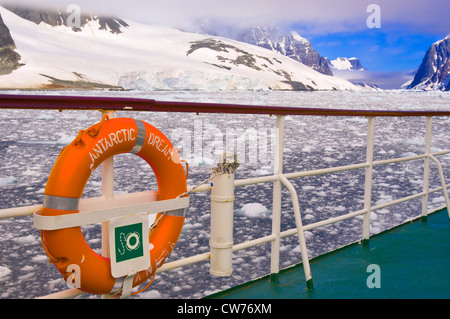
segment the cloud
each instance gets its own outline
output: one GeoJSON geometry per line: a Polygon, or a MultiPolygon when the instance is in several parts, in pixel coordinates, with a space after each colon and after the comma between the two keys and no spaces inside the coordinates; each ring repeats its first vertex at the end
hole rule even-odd
{"type": "Polygon", "coordinates": [[[63,9],[72,3],[78,4],[83,11],[103,13],[146,23],[181,25],[189,23],[196,18],[205,16],[228,21],[234,24],[276,24],[297,23],[306,27],[309,33],[325,33],[367,29],[366,20],[370,14],[367,10],[368,5],[372,3],[378,4],[381,10],[381,28],[398,25],[406,25],[423,31],[436,32],[450,31],[450,22],[447,16],[450,8],[450,1],[434,0],[425,1],[421,0],[327,0],[236,0],[197,0],[193,1],[179,0],[133,0],[121,1],[99,0],[95,1],[87,0],[40,0],[39,2],[27,0],[17,0],[11,2],[18,4],[37,5],[63,9]]]}
{"type": "Polygon", "coordinates": [[[356,83],[365,83],[378,85],[377,86],[382,89],[399,89],[404,84],[409,81],[413,79],[415,74],[417,70],[412,71],[410,70],[406,71],[388,72],[359,71],[351,70],[333,70],[334,76],[342,78],[350,81],[356,83]]]}

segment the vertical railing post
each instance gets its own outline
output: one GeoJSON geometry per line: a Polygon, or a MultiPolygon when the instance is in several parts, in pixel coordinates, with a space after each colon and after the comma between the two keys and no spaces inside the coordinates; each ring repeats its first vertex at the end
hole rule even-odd
{"type": "MultiPolygon", "coordinates": [[[[282,184],[279,178],[273,183],[273,197],[272,220],[272,234],[275,235],[275,239],[271,243],[271,282],[278,282],[279,266],[280,242],[281,214],[281,204],[282,184]]],[[[274,175],[281,175],[283,172],[283,161],[284,139],[284,131],[285,115],[277,115],[276,122],[276,131],[274,157],[274,175]]]]}
{"type": "Polygon", "coordinates": [[[230,276],[232,273],[232,258],[233,236],[233,228],[234,192],[234,174],[224,174],[216,176],[212,181],[211,195],[211,218],[210,241],[210,274],[214,276],[230,276]]]}
{"type": "MultiPolygon", "coordinates": [[[[114,198],[114,161],[112,156],[104,161],[101,165],[102,173],[102,195],[105,200],[110,200],[114,198]]],[[[109,222],[104,222],[102,225],[102,256],[109,257],[109,222]]],[[[114,118],[114,111],[106,111],[101,113],[102,115],[107,114],[109,119],[114,118]]]]}
{"type": "Polygon", "coordinates": [[[428,200],[429,196],[428,192],[429,188],[430,161],[431,148],[432,132],[432,116],[428,116],[426,119],[426,125],[425,148],[425,153],[427,156],[424,161],[424,168],[423,185],[423,189],[424,195],[422,199],[422,221],[426,222],[428,213],[428,200]]]}
{"type": "MultiPolygon", "coordinates": [[[[114,161],[112,156],[104,161],[101,165],[102,173],[102,195],[105,200],[110,200],[114,198],[114,161]]],[[[110,257],[109,246],[109,221],[102,223],[102,256],[108,258],[110,257]]],[[[108,115],[108,119],[114,118],[114,111],[102,111],[102,116],[106,114],[108,115]]],[[[112,297],[109,295],[103,295],[101,299],[108,299],[112,297]]]]}
{"type": "Polygon", "coordinates": [[[369,117],[368,120],[367,143],[366,156],[366,162],[369,166],[366,168],[365,179],[364,204],[364,210],[367,212],[364,214],[363,225],[363,241],[362,239],[363,246],[367,246],[369,244],[370,230],[370,219],[371,205],[372,185],[373,163],[374,137],[375,117],[369,117]]]}

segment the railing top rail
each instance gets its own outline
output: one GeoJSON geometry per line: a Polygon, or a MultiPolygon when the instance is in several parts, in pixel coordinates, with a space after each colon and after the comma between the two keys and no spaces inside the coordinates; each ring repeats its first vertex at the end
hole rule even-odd
{"type": "Polygon", "coordinates": [[[207,103],[187,102],[159,101],[152,99],[120,97],[65,96],[47,95],[24,95],[0,94],[0,109],[16,109],[79,110],[96,110],[129,111],[172,112],[211,113],[250,114],[285,115],[320,116],[351,116],[374,117],[380,116],[387,117],[406,117],[429,116],[450,116],[450,111],[440,110],[430,111],[410,110],[412,111],[396,110],[362,110],[340,109],[307,108],[275,106],[246,105],[232,104],[207,103]]]}

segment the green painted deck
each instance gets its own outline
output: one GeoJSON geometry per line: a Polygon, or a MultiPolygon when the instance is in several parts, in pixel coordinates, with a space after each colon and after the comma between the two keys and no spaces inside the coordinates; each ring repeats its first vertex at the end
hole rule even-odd
{"type": "Polygon", "coordinates": [[[277,282],[272,282],[269,275],[253,281],[207,297],[215,299],[223,298],[242,299],[344,299],[348,298],[355,299],[394,299],[398,298],[407,299],[450,299],[450,221],[447,210],[441,210],[429,215],[426,222],[417,219],[371,237],[368,247],[355,243],[310,260],[314,289],[307,289],[302,264],[280,271],[277,282]],[[377,273],[379,277],[380,288],[369,288],[366,281],[375,282],[377,273]],[[368,266],[374,264],[379,266],[379,271],[368,270],[368,266]]]}

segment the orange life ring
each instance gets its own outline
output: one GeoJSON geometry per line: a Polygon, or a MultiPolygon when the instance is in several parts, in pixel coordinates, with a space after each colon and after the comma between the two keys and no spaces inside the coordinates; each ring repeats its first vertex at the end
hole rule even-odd
{"type": "MultiPolygon", "coordinates": [[[[115,155],[123,153],[133,153],[145,160],[151,167],[155,174],[158,186],[158,200],[173,199],[186,192],[186,175],[183,167],[179,162],[172,160],[173,147],[170,141],[158,129],[147,123],[128,118],[117,118],[104,120],[94,125],[85,131],[81,131],[77,138],[61,152],[50,174],[45,190],[44,206],[39,214],[46,216],[54,216],[79,213],[78,202],[81,197],[86,184],[94,170],[105,160],[115,155]]],[[[121,288],[121,281],[111,276],[110,259],[99,255],[91,249],[85,240],[80,227],[72,227],[67,229],[49,230],[42,230],[41,236],[44,248],[49,256],[66,281],[71,273],[67,273],[68,265],[75,264],[80,267],[80,289],[86,292],[94,294],[110,294],[121,288]]],[[[149,241],[151,249],[151,268],[137,273],[133,280],[133,287],[144,282],[155,273],[156,269],[160,267],[173,250],[181,232],[184,222],[184,214],[172,214],[168,212],[161,217],[156,228],[149,233],[149,241]]]]}

